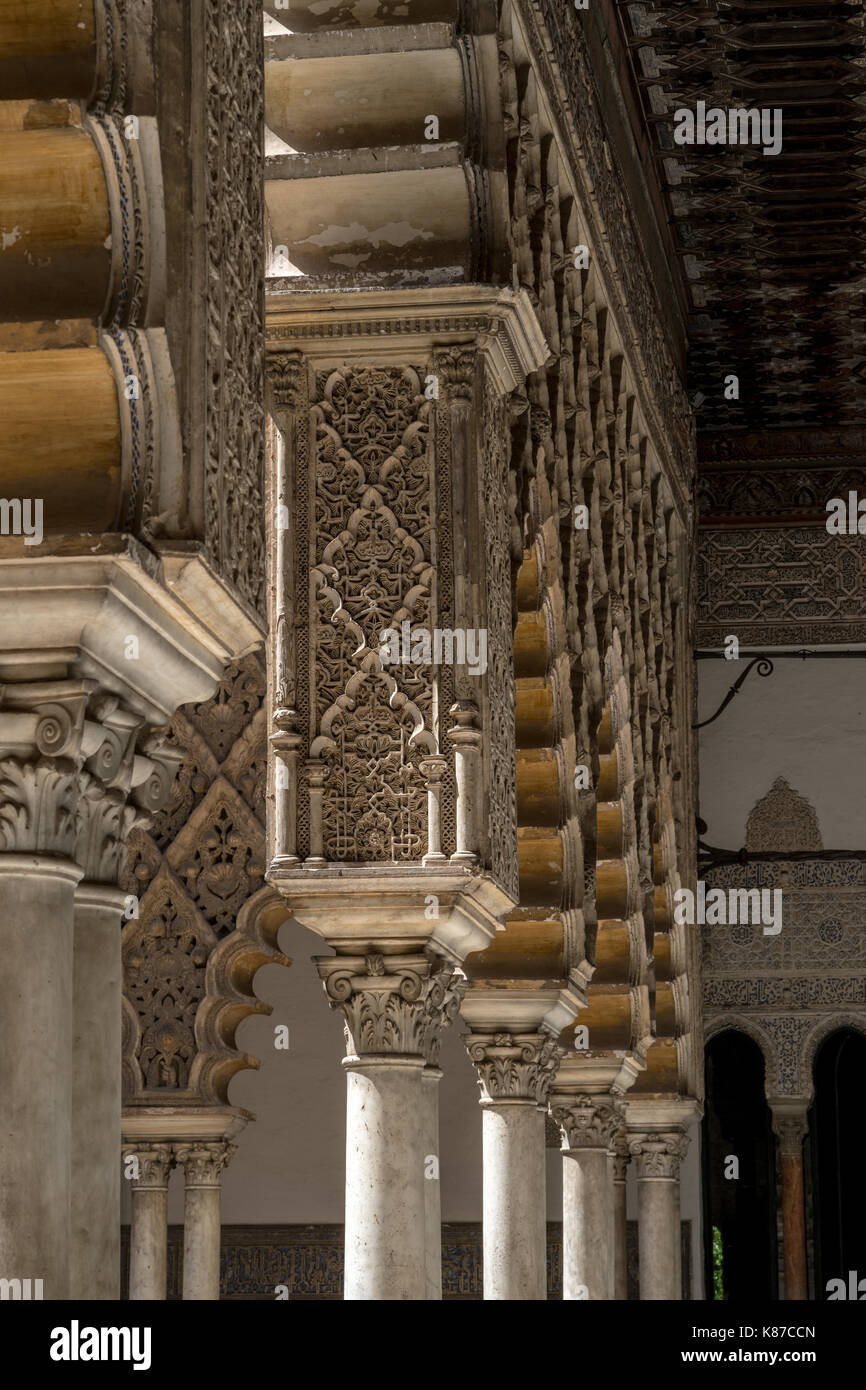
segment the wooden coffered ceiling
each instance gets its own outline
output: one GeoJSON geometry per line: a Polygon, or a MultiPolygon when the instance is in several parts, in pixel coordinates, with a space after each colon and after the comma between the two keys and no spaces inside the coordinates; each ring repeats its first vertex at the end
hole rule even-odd
{"type": "Polygon", "coordinates": [[[690,338],[689,389],[705,398],[696,405],[700,454],[710,467],[749,460],[754,468],[766,468],[775,453],[790,456],[793,431],[807,454],[825,431],[834,432],[834,456],[863,457],[863,427],[866,423],[866,203],[863,198],[866,151],[866,8],[861,0],[609,0],[615,7],[630,80],[638,97],[669,219],[670,240],[686,292],[690,338]],[[784,146],[775,157],[754,146],[676,145],[673,136],[673,113],[681,107],[694,111],[701,100],[709,107],[782,108],[784,146]],[[725,400],[725,376],[739,377],[739,400],[725,400]]]}

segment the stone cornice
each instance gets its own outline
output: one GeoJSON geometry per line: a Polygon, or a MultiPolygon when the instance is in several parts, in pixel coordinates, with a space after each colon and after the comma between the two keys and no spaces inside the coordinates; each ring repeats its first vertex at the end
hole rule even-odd
{"type": "Polygon", "coordinates": [[[47,665],[118,693],[135,713],[156,725],[167,723],[177,706],[210,697],[230,656],[250,650],[262,636],[196,547],[170,542],[159,557],[128,536],[88,536],[85,542],[45,537],[38,557],[15,552],[0,542],[0,595],[14,595],[5,608],[5,655],[0,662],[0,676],[26,682],[32,671],[41,673],[47,665]],[[137,639],[137,657],[127,657],[129,637],[137,639]]]}
{"type": "Polygon", "coordinates": [[[485,354],[498,391],[503,394],[521,387],[526,376],[538,370],[551,356],[527,292],[473,284],[413,289],[303,292],[278,295],[270,292],[267,302],[267,341],[268,353],[300,350],[318,364],[344,363],[350,339],[352,360],[402,365],[415,354],[429,355],[435,347],[468,341],[485,354]]]}
{"type": "Polygon", "coordinates": [[[251,1112],[234,1107],[203,1106],[199,1102],[178,1100],[169,1105],[160,1106],[145,1102],[125,1107],[122,1114],[122,1135],[124,1144],[134,1152],[138,1151],[137,1146],[159,1143],[203,1143],[235,1140],[253,1117],[251,1112]]]}

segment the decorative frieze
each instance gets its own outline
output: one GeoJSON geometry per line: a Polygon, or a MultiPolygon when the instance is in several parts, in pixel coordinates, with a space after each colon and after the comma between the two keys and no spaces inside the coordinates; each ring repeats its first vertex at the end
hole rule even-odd
{"type": "Polygon", "coordinates": [[[203,177],[198,212],[206,232],[202,265],[196,269],[204,296],[204,358],[200,374],[207,383],[205,409],[204,502],[206,543],[219,572],[261,616],[265,608],[264,368],[264,235],[263,168],[264,82],[262,11],[256,0],[198,0],[193,6],[193,45],[201,47],[203,62],[195,61],[196,93],[204,112],[204,157],[196,168],[203,177]]]}
{"type": "MultiPolygon", "coordinates": [[[[344,1228],[335,1224],[222,1226],[220,1299],[272,1301],[286,1291],[291,1301],[337,1301],[343,1298],[344,1228]]],[[[443,1298],[448,1301],[476,1301],[482,1299],[482,1231],[479,1223],[444,1223],[442,1229],[442,1262],[443,1298]]],[[[562,1224],[547,1223],[548,1299],[556,1300],[562,1297],[562,1224]]],[[[168,1300],[180,1300],[183,1280],[183,1226],[168,1227],[168,1300]]],[[[637,1221],[627,1222],[628,1299],[638,1300],[638,1258],[637,1221]]],[[[684,1301],[692,1296],[692,1254],[691,1221],[681,1222],[682,1294],[684,1301]]],[[[122,1229],[122,1266],[125,1276],[129,1238],[128,1226],[122,1229]]]]}
{"type": "Polygon", "coordinates": [[[866,622],[862,617],[866,592],[866,560],[861,538],[856,535],[833,535],[823,527],[766,526],[749,528],[721,528],[702,532],[698,551],[697,638],[699,646],[722,649],[727,634],[736,633],[742,647],[853,645],[866,640],[866,622]]]}

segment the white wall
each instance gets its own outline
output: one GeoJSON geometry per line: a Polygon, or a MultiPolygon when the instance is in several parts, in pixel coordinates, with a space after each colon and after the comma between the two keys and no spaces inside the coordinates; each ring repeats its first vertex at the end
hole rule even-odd
{"type": "MultiPolygon", "coordinates": [[[[743,846],[748,813],[780,774],[815,807],[825,849],[862,849],[866,780],[866,660],[803,660],[776,660],[774,672],[764,679],[753,669],[740,691],[716,722],[699,732],[700,813],[708,825],[706,840],[713,845],[734,850],[743,846]]],[[[698,662],[698,722],[712,715],[749,660],[746,655],[738,661],[704,660],[698,662]]]]}

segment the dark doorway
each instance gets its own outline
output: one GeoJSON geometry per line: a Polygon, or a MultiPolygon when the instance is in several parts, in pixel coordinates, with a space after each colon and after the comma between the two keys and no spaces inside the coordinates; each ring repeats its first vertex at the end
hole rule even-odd
{"type": "Polygon", "coordinates": [[[746,1035],[732,1030],[716,1035],[707,1046],[705,1057],[706,1095],[703,1128],[703,1167],[705,1286],[707,1298],[736,1302],[775,1300],[778,1296],[775,1185],[775,1152],[770,1112],[765,1100],[763,1056],[758,1046],[746,1035]]]}
{"type": "Polygon", "coordinates": [[[847,1290],[866,1277],[866,1193],[862,1179],[863,1120],[861,1100],[866,1063],[866,1036],[845,1028],[830,1035],[820,1046],[814,1065],[815,1096],[809,1115],[812,1177],[812,1205],[815,1270],[815,1299],[826,1300],[828,1280],[842,1279],[847,1290]],[[851,1271],[857,1276],[853,1282],[849,1278],[851,1271]]]}

